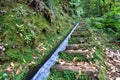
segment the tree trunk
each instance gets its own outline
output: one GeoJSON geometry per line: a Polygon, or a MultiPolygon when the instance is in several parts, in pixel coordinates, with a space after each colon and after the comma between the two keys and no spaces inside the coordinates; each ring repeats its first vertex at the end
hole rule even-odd
{"type": "Polygon", "coordinates": [[[47,5],[49,5],[50,6],[50,1],[49,0],[45,0],[45,2],[43,0],[31,0],[29,6],[35,9],[34,9],[36,12],[41,12],[45,18],[47,18],[47,20],[49,20],[50,22],[53,22],[54,18],[55,18],[54,14],[53,14],[52,10],[47,5]],[[46,3],[45,3],[46,2],[46,3]],[[46,5],[47,4],[47,5],[46,5]]]}

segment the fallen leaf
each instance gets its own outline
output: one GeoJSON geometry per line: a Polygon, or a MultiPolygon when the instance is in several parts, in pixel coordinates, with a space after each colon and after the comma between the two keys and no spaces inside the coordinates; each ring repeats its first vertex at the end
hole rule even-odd
{"type": "Polygon", "coordinates": [[[10,66],[8,67],[7,67],[6,71],[11,72],[13,71],[12,67],[10,66]]]}
{"type": "Polygon", "coordinates": [[[72,61],[75,62],[77,61],[78,57],[74,57],[72,61]]]}
{"type": "Polygon", "coordinates": [[[81,75],[82,74],[81,67],[79,70],[79,75],[81,75]]]}
{"type": "Polygon", "coordinates": [[[21,66],[17,69],[16,74],[17,75],[22,71],[22,67],[21,66]]]}
{"type": "Polygon", "coordinates": [[[65,63],[65,61],[61,59],[59,59],[58,62],[59,64],[64,65],[65,63]]]}
{"type": "Polygon", "coordinates": [[[93,65],[92,61],[91,63],[90,61],[89,66],[91,66],[92,68],[93,65]]]}
{"type": "Polygon", "coordinates": [[[33,61],[28,64],[27,65],[27,66],[34,65],[36,63],[33,61]]]}
{"type": "Polygon", "coordinates": [[[13,67],[14,67],[14,63],[12,62],[9,64],[13,67]]]}
{"type": "Polygon", "coordinates": [[[120,77],[117,77],[116,80],[120,80],[120,77]]]}

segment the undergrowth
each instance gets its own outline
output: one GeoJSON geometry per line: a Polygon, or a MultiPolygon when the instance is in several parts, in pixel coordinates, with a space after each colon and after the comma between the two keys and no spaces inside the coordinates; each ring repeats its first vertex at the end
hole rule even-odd
{"type": "Polygon", "coordinates": [[[71,61],[75,58],[76,58],[76,61],[89,61],[86,59],[86,55],[87,53],[82,54],[84,53],[72,53],[60,52],[59,54],[59,58],[62,59],[66,60],[71,61]]]}
{"type": "Polygon", "coordinates": [[[78,76],[78,80],[90,80],[90,78],[89,78],[84,74],[80,75],[77,73],[73,71],[66,70],[62,71],[57,71],[56,69],[52,69],[54,70],[51,70],[51,74],[50,77],[49,77],[45,80],[73,80],[77,79],[77,75],[78,76]]]}
{"type": "Polygon", "coordinates": [[[6,10],[6,13],[0,15],[0,47],[1,45],[5,47],[5,51],[2,51],[2,54],[0,54],[0,64],[1,62],[0,66],[1,70],[0,71],[0,79],[22,80],[24,80],[25,76],[29,70],[29,67],[32,66],[36,66],[42,62],[46,57],[47,56],[51,53],[54,48],[58,46],[58,45],[62,40],[68,33],[72,27],[73,22],[72,22],[71,18],[72,19],[68,14],[63,12],[61,6],[56,5],[59,4],[59,1],[56,1],[56,2],[53,0],[51,2],[53,9],[52,7],[55,17],[56,15],[56,21],[55,19],[54,23],[49,22],[42,14],[41,12],[36,12],[28,7],[26,1],[22,3],[17,3],[13,1],[6,3],[6,1],[4,1],[4,5],[2,5],[2,9],[6,10]],[[12,3],[13,4],[8,4],[8,3],[12,3]],[[9,10],[8,8],[9,6],[9,10]]]}

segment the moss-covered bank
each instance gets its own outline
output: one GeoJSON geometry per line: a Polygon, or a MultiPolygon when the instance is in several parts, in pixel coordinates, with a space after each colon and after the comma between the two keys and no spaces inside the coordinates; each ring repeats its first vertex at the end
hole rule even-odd
{"type": "Polygon", "coordinates": [[[27,71],[28,73],[30,67],[32,67],[36,66],[42,62],[45,58],[46,56],[50,54],[53,49],[59,44],[61,40],[65,37],[72,27],[72,26],[75,21],[73,21],[70,15],[63,10],[63,6],[62,6],[63,4],[65,8],[66,5],[64,5],[64,1],[58,0],[51,0],[52,9],[50,11],[53,13],[54,17],[53,22],[49,21],[48,17],[45,16],[44,13],[40,12],[35,12],[34,9],[30,8],[28,5],[27,1],[22,1],[24,0],[19,1],[19,3],[11,0],[9,1],[6,0],[2,2],[0,6],[0,41],[0,79],[5,80],[24,80],[25,75],[27,75],[27,71]]]}

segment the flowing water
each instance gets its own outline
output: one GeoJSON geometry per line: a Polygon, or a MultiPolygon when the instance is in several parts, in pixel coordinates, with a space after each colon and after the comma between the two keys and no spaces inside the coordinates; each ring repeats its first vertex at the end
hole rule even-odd
{"type": "Polygon", "coordinates": [[[69,34],[68,35],[59,46],[54,52],[53,54],[46,62],[38,71],[35,75],[31,80],[44,80],[49,76],[50,72],[50,68],[55,64],[57,59],[58,59],[58,54],[60,51],[64,51],[66,47],[68,44],[68,40],[71,36],[71,35],[78,26],[79,25],[79,21],[73,28],[69,34]]]}

